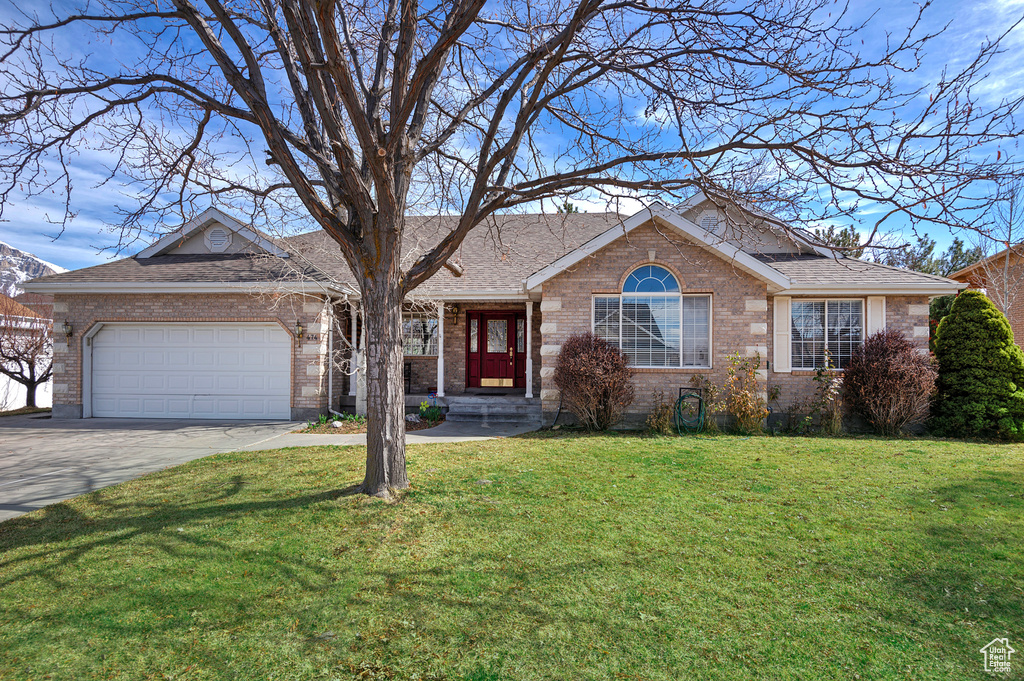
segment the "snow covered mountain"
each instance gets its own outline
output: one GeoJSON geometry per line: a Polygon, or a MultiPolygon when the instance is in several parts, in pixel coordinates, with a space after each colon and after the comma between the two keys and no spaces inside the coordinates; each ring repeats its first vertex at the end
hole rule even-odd
{"type": "Polygon", "coordinates": [[[24,281],[44,275],[65,272],[66,269],[42,260],[31,254],[15,248],[3,242],[0,242],[0,293],[13,297],[22,292],[20,285],[24,281]]]}

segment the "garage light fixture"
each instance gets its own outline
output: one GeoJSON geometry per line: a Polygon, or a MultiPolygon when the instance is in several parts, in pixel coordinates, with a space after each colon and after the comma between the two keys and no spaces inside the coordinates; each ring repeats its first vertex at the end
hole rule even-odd
{"type": "Polygon", "coordinates": [[[304,329],[300,321],[296,321],[295,326],[295,334],[297,338],[301,339],[303,335],[304,329]]]}
{"type": "Polygon", "coordinates": [[[62,330],[64,334],[67,338],[71,337],[73,333],[73,328],[71,323],[67,320],[65,320],[62,326],[62,330]]]}

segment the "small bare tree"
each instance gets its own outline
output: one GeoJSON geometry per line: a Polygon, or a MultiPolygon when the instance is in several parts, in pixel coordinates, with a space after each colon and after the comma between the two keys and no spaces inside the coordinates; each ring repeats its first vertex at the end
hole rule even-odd
{"type": "Polygon", "coordinates": [[[574,0],[486,3],[482,0],[421,4],[412,0],[95,0],[74,11],[53,4],[53,17],[30,16],[2,28],[0,59],[0,207],[44,192],[62,194],[71,217],[78,159],[105,153],[108,180],[125,184],[139,202],[122,210],[118,224],[123,245],[169,214],[188,218],[211,201],[244,209],[260,224],[302,223],[322,229],[334,240],[359,289],[367,334],[368,438],[364,492],[382,496],[406,486],[402,382],[402,301],[455,255],[467,233],[497,213],[584,198],[672,200],[699,188],[724,207],[755,206],[789,220],[831,222],[856,215],[865,202],[883,206],[881,222],[893,216],[961,228],[977,226],[976,184],[999,177],[1007,161],[994,147],[1019,133],[1013,119],[1020,99],[986,105],[971,92],[1000,48],[998,38],[981,46],[975,59],[925,87],[900,85],[936,36],[920,29],[920,19],[875,50],[877,27],[855,23],[828,0],[657,1],[574,0]],[[407,214],[415,211],[456,216],[409,264],[402,263],[407,214]]]}
{"type": "Polygon", "coordinates": [[[985,290],[986,294],[1003,314],[1010,317],[1011,310],[1018,301],[1024,284],[1024,179],[1014,178],[1000,186],[992,209],[993,223],[988,233],[978,239],[984,249],[997,252],[981,261],[969,277],[971,285],[985,290]]]}
{"type": "Polygon", "coordinates": [[[38,386],[50,380],[52,373],[52,321],[44,319],[8,297],[0,294],[0,373],[26,389],[26,407],[36,407],[36,394],[38,386]]]}

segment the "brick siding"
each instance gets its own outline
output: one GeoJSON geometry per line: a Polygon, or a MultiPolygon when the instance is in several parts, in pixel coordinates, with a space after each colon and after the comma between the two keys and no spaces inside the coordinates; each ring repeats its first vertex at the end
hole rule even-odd
{"type": "MultiPolygon", "coordinates": [[[[640,227],[543,284],[545,332],[542,336],[541,399],[546,418],[552,418],[559,403],[559,394],[552,377],[559,347],[571,334],[592,330],[592,296],[599,294],[618,294],[628,273],[642,264],[655,264],[667,268],[677,276],[682,293],[710,293],[712,301],[712,369],[635,369],[636,400],[627,413],[625,422],[632,425],[641,424],[654,405],[656,392],[661,392],[667,401],[674,401],[680,387],[689,387],[692,375],[704,374],[719,386],[724,385],[728,367],[727,356],[736,353],[750,357],[755,351],[761,354],[765,393],[772,386],[781,386],[781,395],[773,407],[783,411],[797,407],[814,395],[813,371],[775,372],[773,366],[773,301],[764,283],[709,252],[653,225],[640,227]]],[[[886,298],[886,327],[900,330],[926,353],[928,317],[926,296],[891,296],[886,298]]]]}
{"type": "Polygon", "coordinates": [[[320,326],[320,304],[316,299],[294,295],[273,294],[257,295],[240,293],[236,294],[121,294],[55,295],[54,314],[58,327],[65,319],[73,325],[74,332],[69,342],[58,336],[54,345],[54,365],[61,370],[53,372],[55,415],[80,416],[82,404],[82,339],[97,323],[136,322],[196,323],[201,322],[277,322],[292,336],[292,384],[291,407],[293,418],[306,418],[325,409],[327,404],[326,372],[323,364],[326,351],[326,336],[320,326]],[[307,337],[298,342],[294,337],[295,321],[302,321],[307,337]]]}

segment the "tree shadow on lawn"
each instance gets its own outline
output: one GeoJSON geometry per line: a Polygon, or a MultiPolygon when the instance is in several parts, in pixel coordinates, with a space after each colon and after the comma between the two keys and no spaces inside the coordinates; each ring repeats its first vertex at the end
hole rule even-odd
{"type": "Polygon", "coordinates": [[[969,481],[935,488],[918,494],[911,501],[915,521],[912,525],[920,550],[929,558],[913,566],[907,566],[892,575],[892,589],[908,601],[918,603],[936,614],[948,624],[972,625],[987,642],[1006,626],[1024,622],[1024,570],[1017,559],[1024,551],[1024,534],[1018,521],[1024,514],[1024,488],[1019,477],[1006,473],[989,473],[969,481]],[[982,630],[985,623],[994,628],[982,630]]]}
{"type": "Polygon", "coordinates": [[[98,512],[89,516],[77,509],[81,502],[53,504],[35,512],[0,523],[0,588],[33,577],[51,580],[51,575],[76,562],[95,550],[127,543],[142,537],[149,537],[167,553],[173,553],[183,545],[232,551],[232,546],[208,539],[196,540],[178,527],[208,520],[220,520],[235,516],[303,508],[358,493],[359,485],[284,498],[228,503],[223,502],[237,495],[246,483],[241,476],[234,476],[217,494],[187,503],[167,501],[125,504],[112,502],[103,498],[104,489],[79,498],[91,504],[98,512]],[[49,559],[37,568],[18,573],[14,569],[19,565],[55,555],[61,555],[57,560],[49,559]],[[12,549],[39,546],[39,550],[11,556],[12,549]]]}

